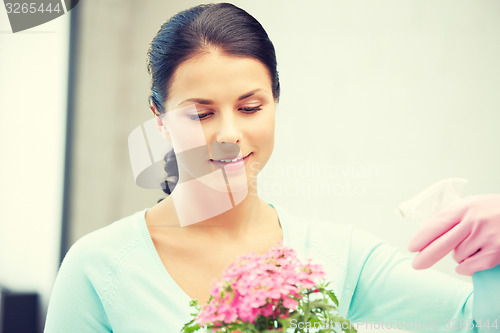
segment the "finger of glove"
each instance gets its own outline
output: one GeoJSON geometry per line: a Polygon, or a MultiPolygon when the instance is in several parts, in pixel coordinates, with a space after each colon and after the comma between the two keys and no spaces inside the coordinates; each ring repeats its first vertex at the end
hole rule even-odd
{"type": "Polygon", "coordinates": [[[453,251],[453,259],[459,264],[476,253],[484,244],[484,240],[480,237],[480,233],[476,228],[459,244],[455,248],[453,251]]]}
{"type": "Polygon", "coordinates": [[[444,234],[460,222],[465,213],[467,208],[465,204],[465,200],[461,200],[459,201],[433,217],[421,228],[417,232],[410,240],[408,244],[408,250],[412,252],[421,251],[432,242],[444,234]]]}
{"type": "Polygon", "coordinates": [[[458,224],[453,228],[439,237],[429,244],[417,254],[413,260],[412,266],[416,269],[422,269],[429,268],[451,251],[469,235],[469,229],[467,225],[458,224]]]}
{"type": "Polygon", "coordinates": [[[460,274],[470,276],[474,274],[475,272],[492,268],[497,265],[498,257],[498,253],[491,251],[487,251],[481,250],[471,257],[466,259],[455,268],[456,272],[460,274]]]}

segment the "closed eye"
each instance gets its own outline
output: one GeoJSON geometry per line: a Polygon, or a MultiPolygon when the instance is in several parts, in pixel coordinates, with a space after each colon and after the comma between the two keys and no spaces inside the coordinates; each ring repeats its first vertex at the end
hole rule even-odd
{"type": "MultiPolygon", "coordinates": [[[[193,114],[188,114],[188,117],[192,120],[203,120],[209,118],[215,113],[210,111],[210,112],[199,113],[193,114]]],[[[246,114],[252,114],[262,110],[261,106],[258,106],[254,107],[242,107],[238,109],[240,111],[246,114]]]]}
{"type": "Polygon", "coordinates": [[[242,107],[238,109],[244,113],[246,113],[251,114],[257,112],[261,110],[261,106],[256,106],[258,107],[242,107]]]}
{"type": "Polygon", "coordinates": [[[188,114],[188,117],[192,120],[202,120],[207,118],[214,114],[212,113],[214,112],[208,112],[204,113],[200,113],[192,114],[188,114]]]}

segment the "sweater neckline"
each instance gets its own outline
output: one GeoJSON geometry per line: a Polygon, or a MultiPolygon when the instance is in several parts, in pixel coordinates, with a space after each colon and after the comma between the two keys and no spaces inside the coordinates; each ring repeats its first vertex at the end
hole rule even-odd
{"type": "MultiPolygon", "coordinates": [[[[158,270],[166,284],[171,287],[176,291],[174,297],[183,300],[183,304],[186,304],[186,307],[189,308],[189,304],[192,299],[177,283],[172,277],[164,265],[155,247],[148,229],[145,216],[149,208],[146,208],[140,212],[138,222],[142,235],[142,240],[150,257],[153,261],[155,266],[158,270]]],[[[276,205],[268,204],[277,212],[278,220],[282,230],[282,241],[283,245],[288,246],[289,241],[288,228],[283,222],[283,218],[280,214],[281,210],[277,210],[276,205]]]]}

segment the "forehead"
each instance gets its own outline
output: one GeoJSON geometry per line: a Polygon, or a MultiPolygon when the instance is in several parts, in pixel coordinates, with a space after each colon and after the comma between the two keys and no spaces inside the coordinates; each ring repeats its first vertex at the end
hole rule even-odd
{"type": "Polygon", "coordinates": [[[216,101],[219,100],[223,101],[229,99],[236,98],[243,93],[260,88],[272,94],[272,86],[269,72],[266,66],[259,61],[253,58],[231,56],[220,52],[215,51],[195,56],[180,65],[176,70],[172,78],[169,91],[167,104],[171,104],[189,98],[208,98],[216,101]]]}

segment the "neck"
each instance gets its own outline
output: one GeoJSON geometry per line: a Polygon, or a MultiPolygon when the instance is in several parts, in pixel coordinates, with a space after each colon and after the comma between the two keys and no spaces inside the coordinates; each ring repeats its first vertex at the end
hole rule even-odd
{"type": "Polygon", "coordinates": [[[195,179],[189,181],[181,182],[177,185],[171,195],[164,202],[170,210],[174,209],[177,215],[178,225],[190,230],[203,230],[203,232],[224,233],[234,235],[234,236],[247,233],[250,229],[258,225],[264,220],[260,218],[264,213],[265,209],[269,207],[257,196],[256,181],[250,185],[238,186],[235,185],[226,187],[225,183],[218,182],[219,186],[214,186],[213,179],[195,179]],[[230,191],[231,188],[237,189],[240,191],[230,191]]]}

